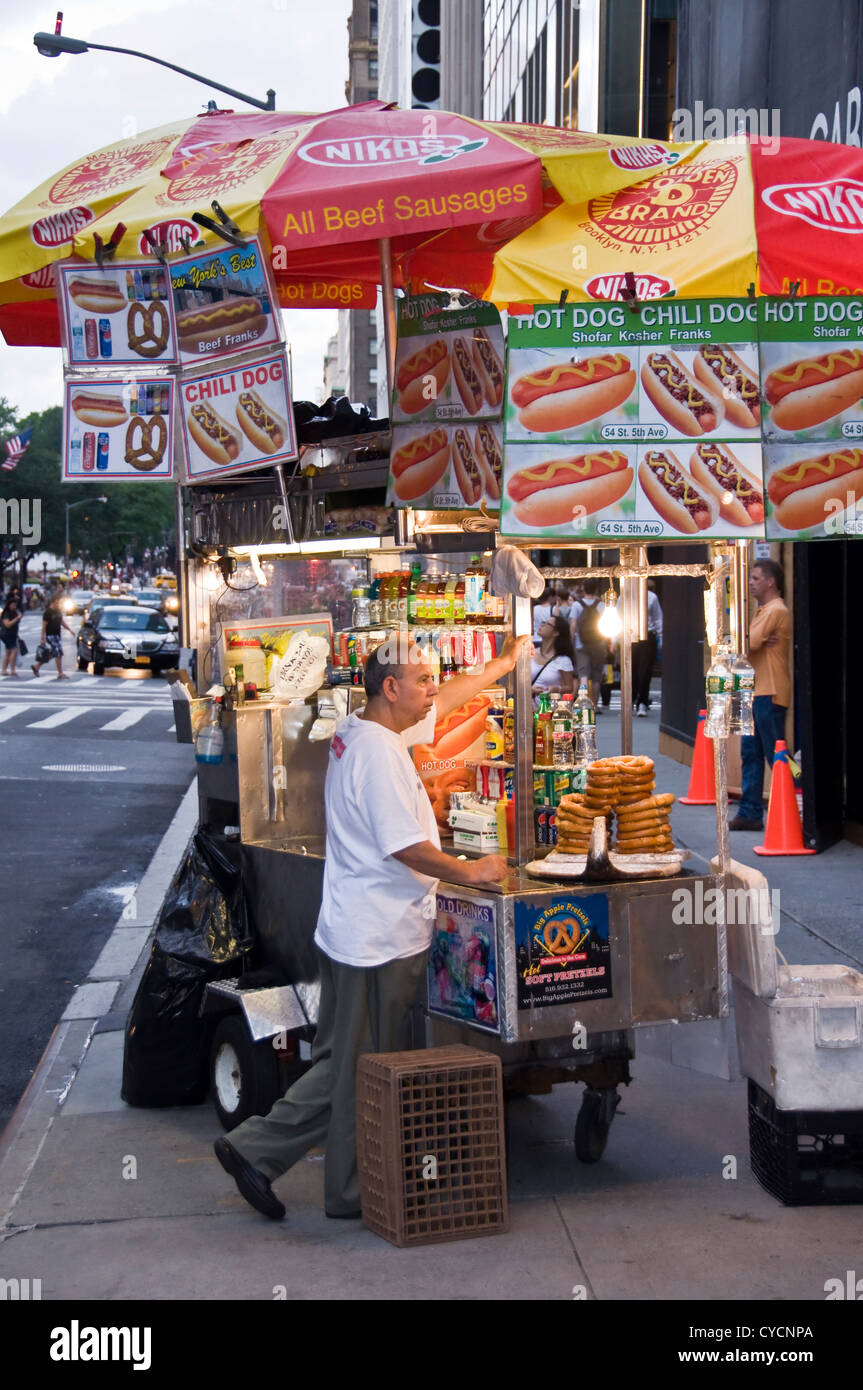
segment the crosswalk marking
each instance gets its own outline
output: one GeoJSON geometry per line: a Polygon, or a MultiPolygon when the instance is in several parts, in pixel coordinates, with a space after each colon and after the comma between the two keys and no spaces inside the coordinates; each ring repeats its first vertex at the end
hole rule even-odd
{"type": "Polygon", "coordinates": [[[109,722],[99,727],[101,731],[116,731],[127,729],[142,720],[149,711],[145,709],[132,709],[122,712],[109,722]]]}
{"type": "Polygon", "coordinates": [[[89,712],[89,707],[79,707],[62,709],[44,719],[29,724],[28,728],[55,728],[76,718],[79,714],[89,712]]]}
{"type": "Polygon", "coordinates": [[[0,723],[4,722],[20,712],[25,711],[30,707],[26,705],[8,705],[4,706],[0,706],[0,723]]]}

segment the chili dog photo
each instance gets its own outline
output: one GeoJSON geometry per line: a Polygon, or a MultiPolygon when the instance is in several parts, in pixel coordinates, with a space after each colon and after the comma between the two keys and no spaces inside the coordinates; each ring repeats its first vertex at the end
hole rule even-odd
{"type": "Polygon", "coordinates": [[[716,498],[697,485],[671,450],[648,449],[644,451],[638,466],[638,480],[643,492],[656,514],[677,532],[691,534],[706,530],[716,522],[719,508],[716,498]]]}
{"type": "Polygon", "coordinates": [[[452,367],[454,380],[464,406],[470,416],[476,415],[482,407],[484,400],[484,394],[479,375],[476,369],[475,362],[464,338],[456,336],[452,342],[452,367]]]}
{"type": "Polygon", "coordinates": [[[764,393],[770,409],[768,433],[804,431],[823,423],[860,404],[863,393],[863,349],[846,347],[832,350],[822,355],[801,357],[775,367],[765,376],[764,393]]]}
{"type": "Polygon", "coordinates": [[[488,328],[478,327],[473,330],[472,348],[474,363],[487,404],[496,410],[500,408],[503,396],[504,372],[502,360],[491,340],[488,328]]]}
{"type": "Polygon", "coordinates": [[[720,394],[728,421],[742,429],[754,429],[759,427],[761,420],[761,396],[757,370],[753,372],[739,355],[726,345],[710,344],[700,349],[694,359],[693,368],[694,374],[709,391],[720,394]]]}
{"type": "Polygon", "coordinates": [[[459,427],[453,431],[452,446],[452,460],[455,479],[464,502],[469,506],[473,506],[480,500],[483,490],[483,481],[479,461],[468,432],[465,428],[459,427]]]}
{"type": "Polygon", "coordinates": [[[128,418],[128,411],[122,396],[105,394],[95,390],[89,391],[77,390],[71,396],[71,407],[76,417],[84,423],[104,428],[109,428],[124,424],[128,418]]]}
{"type": "MultiPolygon", "coordinates": [[[[412,351],[397,365],[395,388],[398,409],[406,416],[413,416],[435,405],[444,389],[450,375],[450,353],[445,337],[439,336],[417,350],[412,351]]],[[[404,345],[407,351],[412,347],[411,339],[406,339],[404,345]]]]}
{"type": "Polygon", "coordinates": [[[548,460],[517,471],[508,477],[506,491],[515,518],[529,529],[551,527],[572,529],[584,517],[604,510],[622,499],[632,486],[635,476],[630,456],[623,450],[597,450],[548,460]]]}
{"type": "MultiPolygon", "coordinates": [[[[599,419],[622,405],[632,394],[636,384],[636,374],[626,353],[618,352],[559,361],[524,372],[515,379],[510,389],[510,398],[520,423],[529,433],[558,434],[599,419]]],[[[513,353],[512,358],[525,355],[513,353]]]]}
{"type": "Polygon", "coordinates": [[[641,369],[641,381],[643,389],[661,417],[678,433],[693,437],[710,433],[718,428],[724,417],[724,409],[719,381],[710,391],[686,368],[680,358],[671,350],[646,352],[641,369]]]}
{"type": "Polygon", "coordinates": [[[256,391],[248,390],[240,394],[236,407],[236,417],[241,428],[247,437],[260,452],[266,454],[273,454],[283,447],[288,434],[287,422],[269,408],[256,391]]]}
{"type": "Polygon", "coordinates": [[[390,462],[392,490],[396,498],[403,501],[413,501],[425,495],[440,482],[446,472],[450,462],[451,446],[447,430],[441,426],[404,443],[393,452],[390,462]]]}
{"type": "Polygon", "coordinates": [[[76,305],[83,309],[96,314],[111,314],[120,312],[128,306],[125,294],[112,279],[94,277],[88,275],[67,280],[66,287],[70,297],[76,305]]]}
{"type": "Polygon", "coordinates": [[[229,468],[232,473],[260,466],[277,458],[297,458],[287,362],[283,351],[274,355],[218,372],[191,378],[185,376],[180,386],[187,472],[189,480],[216,475],[229,468]]]}
{"type": "Polygon", "coordinates": [[[823,527],[826,534],[841,533],[843,529],[837,518],[848,508],[863,500],[863,448],[840,447],[828,452],[786,460],[789,449],[771,450],[768,460],[767,496],[771,505],[773,522],[788,533],[823,527]]]}
{"type": "Polygon", "coordinates": [[[703,442],[696,445],[689,462],[690,473],[704,492],[716,500],[721,518],[736,527],[747,527],[760,524],[764,519],[764,499],[761,478],[746,468],[728,445],[711,442],[703,442]]]}
{"type": "Polygon", "coordinates": [[[474,448],[479,464],[483,485],[483,493],[488,502],[499,502],[501,497],[503,470],[503,459],[501,443],[497,429],[489,424],[479,424],[474,437],[474,448]]]}

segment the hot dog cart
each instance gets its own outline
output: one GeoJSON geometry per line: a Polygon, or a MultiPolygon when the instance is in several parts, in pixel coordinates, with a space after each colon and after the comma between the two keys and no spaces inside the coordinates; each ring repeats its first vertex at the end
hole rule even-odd
{"type": "MultiPolygon", "coordinates": [[[[500,1054],[508,1090],[546,1094],[558,1081],[583,1081],[586,1087],[575,1131],[576,1155],[585,1162],[599,1159],[635,1049],[635,1031],[644,1025],[723,1018],[728,1010],[725,926],[695,928],[675,922],[673,894],[683,888],[706,895],[722,878],[679,867],[673,878],[624,876],[600,850],[578,878],[540,877],[533,816],[533,704],[527,658],[510,677],[516,729],[513,780],[516,820],[508,877],[498,888],[476,889],[440,882],[424,1014],[427,1046],[462,1041],[500,1054]],[[572,950],[542,951],[579,931],[572,950]]],[[[332,667],[329,681],[310,699],[282,702],[260,697],[223,713],[224,755],[218,766],[198,764],[201,822],[241,841],[246,891],[263,963],[280,971],[280,983],[248,992],[225,982],[209,987],[205,1009],[215,1016],[212,1079],[217,1112],[228,1127],[274,1100],[284,1079],[273,1059],[307,1055],[316,1015],[314,932],[321,893],[325,848],[323,788],[330,742],[312,733],[322,714],[343,716],[364,702],[361,686],[341,683],[346,672],[332,667]]],[[[216,490],[194,489],[186,511],[188,627],[197,656],[199,690],[223,679],[222,629],[229,622],[331,611],[337,633],[351,630],[349,593],[359,579],[415,561],[431,572],[470,559],[472,549],[500,544],[492,518],[398,512],[388,535],[313,537],[314,498],[341,492],[349,502],[370,496],[386,464],[367,459],[368,439],[321,449],[316,474],[298,478],[297,493],[306,509],[298,530],[307,540],[268,540],[265,522],[277,497],[269,480],[216,490]]],[[[630,632],[648,573],[702,575],[718,602],[725,603],[724,577],[735,569],[725,543],[714,543],[709,563],[650,567],[645,548],[572,552],[573,567],[543,571],[548,577],[605,576],[620,579],[622,614],[622,753],[631,752],[630,632]]],[[[507,599],[506,623],[487,625],[499,645],[503,630],[530,632],[530,600],[507,599]]],[[[719,870],[728,862],[722,746],[717,741],[719,870]]]]}

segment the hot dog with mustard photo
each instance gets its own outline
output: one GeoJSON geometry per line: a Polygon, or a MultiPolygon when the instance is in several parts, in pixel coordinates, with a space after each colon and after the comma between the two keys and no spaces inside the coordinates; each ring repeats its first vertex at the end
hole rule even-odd
{"type": "Polygon", "coordinates": [[[771,367],[765,374],[764,392],[768,408],[765,431],[768,437],[779,438],[803,432],[811,433],[818,426],[837,420],[856,406],[855,421],[863,421],[863,348],[856,346],[837,346],[822,353],[813,350],[813,345],[793,345],[782,345],[782,361],[776,362],[776,345],[764,350],[764,368],[771,367]]]}
{"type": "MultiPolygon", "coordinates": [[[[505,490],[509,505],[507,514],[528,530],[551,528],[570,534],[579,529],[585,518],[605,512],[625,497],[632,487],[635,475],[631,456],[635,450],[615,449],[588,449],[581,452],[569,451],[508,473],[505,490]]],[[[522,454],[534,454],[533,450],[523,450],[520,446],[510,450],[509,456],[520,461],[522,454]]]]}
{"type": "Polygon", "coordinates": [[[417,340],[408,338],[399,342],[399,358],[396,369],[394,404],[394,419],[400,416],[410,418],[426,411],[433,413],[449,379],[451,367],[450,349],[446,337],[439,335],[417,345],[417,340]]]}
{"type": "Polygon", "coordinates": [[[852,518],[863,499],[863,448],[840,446],[834,449],[818,451],[779,445],[767,449],[767,496],[770,506],[767,534],[785,537],[792,533],[812,531],[820,535],[844,534],[842,515],[851,508],[852,518]]]}
{"type": "MultiPolygon", "coordinates": [[[[688,368],[677,354],[669,349],[642,352],[641,381],[644,394],[653,405],[661,419],[668,423],[670,437],[681,434],[692,438],[712,433],[722,424],[725,414],[721,383],[715,378],[714,386],[708,387],[688,368]]],[[[642,419],[647,420],[647,414],[642,410],[642,419]]]]}
{"type": "MultiPolygon", "coordinates": [[[[636,376],[631,359],[625,352],[610,352],[578,356],[568,350],[540,351],[517,349],[510,352],[510,379],[509,400],[523,437],[540,435],[564,437],[604,419],[616,411],[632,396],[636,385],[636,376]]],[[[578,437],[599,438],[595,430],[578,437]]]]}

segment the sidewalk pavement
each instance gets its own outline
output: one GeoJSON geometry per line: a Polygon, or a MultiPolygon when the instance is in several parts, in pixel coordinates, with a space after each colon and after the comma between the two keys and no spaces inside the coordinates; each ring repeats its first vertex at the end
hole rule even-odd
{"type": "MultiPolygon", "coordinates": [[[[507,1104],[511,1230],[505,1235],[398,1251],[357,1223],[329,1221],[322,1212],[322,1155],[313,1152],[275,1185],[289,1212],[284,1224],[266,1221],[246,1205],[211,1153],[220,1128],[210,1105],[168,1110],[132,1110],[119,1099],[124,1021],[147,952],[130,968],[193,826],[196,799],[190,791],[140,888],[135,925],[122,920],[86,983],[77,991],[4,1138],[0,1174],[0,1278],[41,1280],[41,1298],[74,1300],[375,1299],[824,1300],[825,1281],[859,1268],[863,1210],[855,1206],[784,1208],[758,1186],[749,1169],[745,1083],[731,1064],[732,1081],[672,1064],[685,1051],[668,1039],[717,1025],[669,1026],[637,1034],[633,1085],[624,1092],[604,1157],[593,1167],[578,1163],[571,1145],[580,1089],[562,1084],[550,1096],[515,1099],[507,1104]]],[[[783,895],[779,947],[792,963],[835,962],[863,967],[863,937],[856,923],[863,850],[844,843],[813,859],[760,859],[751,852],[760,835],[734,834],[734,857],[760,868],[783,895]]],[[[675,806],[674,833],[691,851],[694,868],[715,854],[715,810],[675,806]]],[[[658,787],[685,794],[689,769],[657,756],[658,787]]],[[[635,751],[656,756],[658,715],[634,723],[635,751]]],[[[620,717],[613,713],[598,720],[600,752],[616,752],[620,717]]]]}

